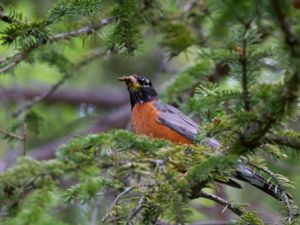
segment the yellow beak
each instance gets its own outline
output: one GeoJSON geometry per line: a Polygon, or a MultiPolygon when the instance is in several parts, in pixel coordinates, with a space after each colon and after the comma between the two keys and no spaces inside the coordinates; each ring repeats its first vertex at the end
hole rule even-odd
{"type": "Polygon", "coordinates": [[[118,78],[116,78],[120,81],[129,81],[132,79],[130,77],[132,76],[123,76],[118,78]]]}
{"type": "Polygon", "coordinates": [[[139,88],[141,87],[141,85],[135,77],[136,76],[131,75],[129,76],[123,76],[118,78],[119,81],[125,81],[127,86],[132,89],[139,88]]]}

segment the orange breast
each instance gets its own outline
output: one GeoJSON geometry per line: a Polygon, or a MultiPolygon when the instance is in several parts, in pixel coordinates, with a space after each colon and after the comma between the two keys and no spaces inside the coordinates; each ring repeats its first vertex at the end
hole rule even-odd
{"type": "Polygon", "coordinates": [[[192,144],[192,141],[191,141],[187,138],[179,133],[178,133],[166,126],[159,123],[157,120],[159,113],[155,107],[153,106],[152,102],[146,102],[148,103],[141,104],[137,104],[133,107],[131,119],[133,130],[138,134],[143,134],[152,137],[162,139],[166,139],[176,143],[179,143],[192,144]]]}

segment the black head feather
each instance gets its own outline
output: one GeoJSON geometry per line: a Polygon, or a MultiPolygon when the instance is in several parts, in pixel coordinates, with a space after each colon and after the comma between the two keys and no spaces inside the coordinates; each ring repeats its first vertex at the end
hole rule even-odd
{"type": "Polygon", "coordinates": [[[157,93],[153,87],[152,82],[148,79],[142,76],[136,75],[130,75],[132,76],[127,76],[119,78],[120,81],[125,81],[130,95],[131,105],[132,109],[136,104],[140,104],[156,99],[157,97],[157,93]]]}

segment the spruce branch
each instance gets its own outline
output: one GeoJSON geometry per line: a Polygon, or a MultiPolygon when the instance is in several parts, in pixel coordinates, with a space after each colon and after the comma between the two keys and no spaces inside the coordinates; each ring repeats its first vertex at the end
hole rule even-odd
{"type": "Polygon", "coordinates": [[[282,8],[280,4],[281,1],[279,0],[271,0],[271,2],[275,15],[283,33],[285,37],[285,41],[286,43],[289,47],[292,53],[292,55],[297,56],[299,56],[299,52],[296,50],[296,46],[299,45],[299,41],[295,36],[290,25],[289,24],[288,20],[287,15],[285,15],[282,8]]]}
{"type": "MultiPolygon", "coordinates": [[[[30,110],[34,105],[46,99],[50,96],[56,91],[70,78],[70,74],[69,73],[65,73],[60,80],[59,80],[54,84],[46,91],[40,95],[35,97],[30,101],[28,102],[22,107],[12,114],[13,118],[19,116],[22,112],[30,110]]],[[[100,50],[95,50],[91,52],[88,56],[84,58],[74,65],[74,72],[77,71],[77,72],[83,67],[90,63],[97,58],[104,55],[103,51],[99,49],[100,50]]]]}
{"type": "Polygon", "coordinates": [[[249,125],[245,131],[241,136],[240,141],[243,145],[251,149],[253,149],[260,145],[260,141],[262,137],[264,137],[267,132],[269,132],[272,126],[281,120],[281,118],[285,115],[287,110],[295,103],[298,97],[298,93],[300,81],[300,68],[299,64],[300,60],[299,41],[294,34],[291,27],[288,22],[288,16],[284,12],[281,6],[279,0],[270,0],[275,14],[275,19],[277,20],[284,35],[286,44],[290,50],[291,63],[293,68],[293,70],[291,74],[287,76],[285,80],[281,89],[277,92],[278,98],[276,106],[274,106],[272,110],[268,108],[263,112],[259,121],[253,122],[249,125]]]}
{"type": "Polygon", "coordinates": [[[49,44],[57,42],[63,40],[68,40],[72,38],[84,35],[89,35],[94,33],[110,23],[110,19],[103,19],[97,23],[92,24],[73,31],[59,33],[51,37],[45,42],[39,42],[29,48],[20,51],[11,56],[7,57],[3,59],[0,59],[0,74],[5,72],[19,64],[21,61],[25,60],[30,53],[39,48],[47,44],[49,44]]]}
{"type": "Polygon", "coordinates": [[[298,132],[290,130],[287,130],[285,131],[269,135],[266,139],[277,144],[292,148],[298,150],[300,150],[300,135],[298,132]]]}
{"type": "Polygon", "coordinates": [[[283,203],[284,203],[287,210],[288,215],[287,219],[288,223],[291,223],[296,215],[296,214],[292,206],[292,199],[291,199],[289,194],[288,193],[285,189],[282,183],[279,179],[278,176],[267,168],[265,167],[259,166],[256,164],[249,162],[248,162],[252,167],[257,169],[258,170],[262,171],[270,176],[275,182],[276,187],[274,188],[278,190],[279,191],[280,189],[282,193],[281,194],[283,203]]]}

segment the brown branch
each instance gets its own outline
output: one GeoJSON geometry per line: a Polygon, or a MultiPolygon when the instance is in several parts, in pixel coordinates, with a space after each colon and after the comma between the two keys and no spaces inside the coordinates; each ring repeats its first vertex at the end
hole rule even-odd
{"type": "Polygon", "coordinates": [[[46,41],[48,42],[41,42],[37,43],[29,48],[16,53],[14,55],[7,57],[4,59],[0,59],[0,64],[4,65],[0,68],[0,73],[6,72],[8,70],[14,67],[20,63],[22,61],[34,50],[44,45],[62,40],[67,40],[71,38],[80,36],[84,35],[88,35],[94,33],[94,32],[99,30],[108,24],[109,24],[110,20],[111,19],[103,19],[97,23],[87,26],[81,28],[73,31],[65,32],[57,34],[51,37],[46,41]]]}
{"type": "MultiPolygon", "coordinates": [[[[44,100],[44,102],[51,103],[60,103],[60,102],[69,104],[78,105],[82,103],[90,104],[104,108],[112,108],[117,107],[127,102],[128,98],[125,92],[118,89],[114,87],[105,87],[97,89],[81,90],[68,88],[58,89],[44,100]]],[[[14,87],[6,88],[4,87],[0,89],[0,101],[3,102],[15,101],[19,101],[20,96],[25,99],[30,100],[37,96],[41,96],[49,87],[44,87],[41,85],[35,85],[37,86],[21,87],[14,87]]]]}

